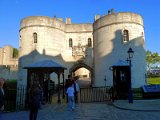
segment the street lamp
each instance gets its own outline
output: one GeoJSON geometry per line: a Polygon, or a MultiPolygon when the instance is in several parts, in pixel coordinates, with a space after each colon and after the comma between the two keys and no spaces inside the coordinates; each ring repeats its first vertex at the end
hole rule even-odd
{"type": "Polygon", "coordinates": [[[133,58],[134,51],[131,49],[133,48],[129,48],[127,52],[128,54],[127,62],[129,62],[129,69],[130,73],[129,78],[129,86],[128,97],[129,103],[133,103],[133,94],[131,82],[131,58],[133,58]]]}
{"type": "Polygon", "coordinates": [[[129,59],[133,58],[134,50],[133,52],[132,48],[128,48],[130,49],[127,51],[129,58],[129,59]]]}

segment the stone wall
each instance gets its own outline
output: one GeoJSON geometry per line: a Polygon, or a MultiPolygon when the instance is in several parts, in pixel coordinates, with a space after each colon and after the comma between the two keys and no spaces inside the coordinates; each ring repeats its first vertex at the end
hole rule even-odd
{"type": "Polygon", "coordinates": [[[0,77],[2,77],[6,79],[17,79],[18,69],[18,58],[13,58],[13,47],[8,45],[9,46],[5,46],[2,48],[0,48],[0,77]]]}
{"type": "Polygon", "coordinates": [[[1,64],[0,69],[0,77],[5,78],[7,80],[17,80],[18,76],[18,66],[8,66],[10,65],[6,66],[4,65],[3,67],[1,64]]]}

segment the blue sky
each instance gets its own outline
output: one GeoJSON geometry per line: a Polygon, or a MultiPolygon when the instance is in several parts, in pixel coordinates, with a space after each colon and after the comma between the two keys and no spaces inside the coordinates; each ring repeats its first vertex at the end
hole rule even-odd
{"type": "Polygon", "coordinates": [[[56,16],[60,18],[60,17],[65,19],[67,17],[71,17],[73,23],[93,23],[94,15],[98,14],[102,15],[107,14],[108,9],[114,8],[115,12],[133,12],[142,15],[144,22],[145,31],[146,49],[151,51],[154,52],[158,52],[160,55],[160,8],[159,3],[160,5],[160,0],[0,0],[0,47],[3,47],[5,45],[10,45],[17,48],[19,47],[19,36],[20,20],[25,17],[30,16],[47,16],[52,17],[56,16]]]}

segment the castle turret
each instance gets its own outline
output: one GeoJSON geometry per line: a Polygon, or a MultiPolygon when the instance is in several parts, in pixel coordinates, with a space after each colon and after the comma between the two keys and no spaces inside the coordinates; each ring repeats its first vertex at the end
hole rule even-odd
{"type": "Polygon", "coordinates": [[[109,14],[100,18],[95,21],[93,26],[94,32],[93,31],[94,45],[94,49],[95,79],[94,84],[99,86],[103,86],[104,85],[104,81],[105,75],[107,80],[107,85],[113,85],[112,71],[108,69],[120,60],[126,61],[127,57],[128,57],[127,50],[128,50],[130,46],[135,52],[134,56],[132,60],[132,83],[133,87],[138,87],[144,84],[145,80],[146,67],[145,56],[144,30],[143,21],[143,20],[141,16],[137,14],[128,12],[116,13],[115,14],[112,9],[112,12],[109,12],[109,14]]]}
{"type": "Polygon", "coordinates": [[[41,54],[45,54],[55,56],[59,54],[63,50],[64,46],[64,31],[65,25],[63,21],[56,18],[57,17],[52,18],[39,16],[36,16],[32,17],[28,17],[24,19],[21,21],[20,34],[20,48],[21,50],[20,57],[27,55],[31,52],[35,50],[41,54]],[[22,46],[24,47],[21,47],[22,46]]]}

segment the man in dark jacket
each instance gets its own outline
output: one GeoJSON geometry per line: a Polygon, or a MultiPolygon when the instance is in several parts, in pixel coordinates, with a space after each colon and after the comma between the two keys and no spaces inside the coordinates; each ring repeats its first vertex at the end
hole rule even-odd
{"type": "Polygon", "coordinates": [[[36,83],[34,83],[29,90],[29,103],[30,109],[30,113],[29,117],[30,115],[30,120],[36,120],[37,118],[38,108],[39,110],[40,104],[41,90],[39,89],[39,85],[36,83]]]}

